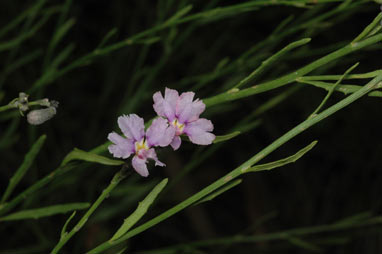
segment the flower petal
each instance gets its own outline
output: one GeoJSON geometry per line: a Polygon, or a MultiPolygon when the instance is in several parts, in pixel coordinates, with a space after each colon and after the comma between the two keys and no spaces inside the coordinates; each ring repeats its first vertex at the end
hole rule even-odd
{"type": "Polygon", "coordinates": [[[146,135],[146,136],[149,147],[155,146],[159,146],[164,147],[169,145],[173,139],[175,134],[175,129],[173,126],[169,126],[168,121],[162,118],[158,118],[154,120],[153,121],[151,125],[147,130],[146,135]]]}
{"type": "Polygon", "coordinates": [[[211,121],[206,119],[202,118],[187,124],[184,131],[187,134],[191,141],[193,143],[201,145],[210,145],[215,138],[215,135],[209,132],[213,130],[213,126],[211,121]]]}
{"type": "Polygon", "coordinates": [[[147,163],[146,159],[142,159],[137,156],[134,156],[132,160],[132,165],[134,169],[135,169],[137,173],[144,177],[147,177],[149,174],[146,164],[147,163]]]}
{"type": "Polygon", "coordinates": [[[159,116],[161,116],[165,117],[171,122],[175,117],[176,104],[179,97],[179,96],[177,91],[172,89],[166,88],[165,91],[165,97],[163,98],[160,92],[155,93],[153,97],[154,103],[153,107],[159,116]]]}
{"type": "Polygon", "coordinates": [[[118,124],[123,133],[128,139],[132,139],[135,143],[135,141],[139,141],[143,138],[144,134],[144,119],[135,114],[131,114],[127,116],[125,115],[118,118],[118,124]]]}
{"type": "Polygon", "coordinates": [[[126,139],[114,132],[110,133],[109,132],[108,138],[110,141],[114,143],[115,144],[109,145],[108,149],[111,154],[113,154],[113,156],[117,158],[121,158],[125,159],[129,157],[133,152],[134,154],[134,145],[130,140],[126,139]]]}
{"type": "Polygon", "coordinates": [[[153,97],[153,101],[154,101],[153,107],[155,111],[158,115],[159,116],[166,117],[163,106],[163,103],[164,99],[161,93],[161,92],[157,91],[159,92],[154,93],[153,97]]]}
{"type": "Polygon", "coordinates": [[[175,136],[171,143],[171,145],[174,151],[175,150],[176,150],[180,147],[181,143],[182,142],[180,137],[179,136],[175,136]]]}
{"type": "Polygon", "coordinates": [[[191,113],[192,109],[191,105],[192,105],[193,98],[195,94],[196,93],[190,92],[185,92],[181,94],[177,102],[176,107],[176,115],[178,119],[181,123],[183,123],[188,120],[188,117],[191,113]]]}
{"type": "Polygon", "coordinates": [[[165,164],[158,160],[155,150],[152,148],[148,150],[146,155],[147,157],[148,158],[153,159],[155,162],[155,166],[162,166],[160,167],[166,166],[165,164]]]}
{"type": "Polygon", "coordinates": [[[205,110],[205,104],[197,98],[194,102],[193,98],[195,94],[192,92],[186,92],[181,94],[177,103],[176,113],[177,119],[178,117],[179,122],[184,123],[191,122],[197,120],[202,112],[205,110]]]}

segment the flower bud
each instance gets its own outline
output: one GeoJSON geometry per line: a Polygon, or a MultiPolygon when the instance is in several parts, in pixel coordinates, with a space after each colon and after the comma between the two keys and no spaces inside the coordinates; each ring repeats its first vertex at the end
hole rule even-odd
{"type": "Polygon", "coordinates": [[[35,110],[30,111],[27,115],[27,120],[30,124],[35,125],[39,125],[45,122],[53,117],[56,113],[56,108],[54,107],[49,107],[47,108],[35,110]]]}

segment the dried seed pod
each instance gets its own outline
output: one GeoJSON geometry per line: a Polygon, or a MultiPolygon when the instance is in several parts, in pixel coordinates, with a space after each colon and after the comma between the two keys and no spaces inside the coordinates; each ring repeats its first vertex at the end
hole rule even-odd
{"type": "Polygon", "coordinates": [[[56,108],[54,107],[49,107],[47,108],[35,110],[30,111],[27,115],[27,122],[33,125],[39,125],[45,122],[53,117],[56,113],[56,108]]]}

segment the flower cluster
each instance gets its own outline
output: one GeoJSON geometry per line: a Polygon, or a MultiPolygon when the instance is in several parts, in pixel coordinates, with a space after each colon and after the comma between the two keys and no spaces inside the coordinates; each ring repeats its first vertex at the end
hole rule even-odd
{"type": "Polygon", "coordinates": [[[34,101],[28,101],[29,95],[23,92],[19,92],[19,97],[11,101],[8,105],[11,108],[18,108],[21,115],[24,116],[24,113],[28,111],[27,118],[28,123],[32,125],[39,125],[45,122],[53,117],[56,113],[58,105],[58,101],[50,100],[47,98],[34,101]],[[29,111],[31,106],[35,106],[38,105],[44,107],[42,108],[29,111]]]}
{"type": "Polygon", "coordinates": [[[154,147],[165,147],[169,145],[176,151],[181,145],[181,135],[186,135],[192,143],[200,145],[208,145],[212,143],[216,136],[211,133],[213,130],[213,125],[210,120],[203,118],[199,118],[200,114],[205,110],[205,104],[198,99],[194,100],[194,92],[186,92],[179,95],[177,91],[172,89],[166,88],[164,98],[160,92],[156,92],[153,96],[154,103],[153,107],[159,117],[154,119],[150,127],[145,131],[144,120],[135,114],[125,115],[118,117],[118,123],[119,127],[125,137],[113,132],[108,135],[108,139],[113,143],[108,148],[110,153],[117,158],[127,159],[130,155],[134,154],[132,161],[133,168],[142,176],[147,177],[149,173],[146,164],[148,159],[154,160],[156,166],[165,166],[165,164],[158,160],[154,147]]]}

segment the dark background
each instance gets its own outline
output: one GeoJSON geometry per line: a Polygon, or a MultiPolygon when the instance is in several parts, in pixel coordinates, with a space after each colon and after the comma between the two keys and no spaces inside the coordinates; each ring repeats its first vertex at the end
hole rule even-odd
{"type": "MultiPolygon", "coordinates": [[[[177,25],[174,43],[159,42],[149,45],[132,45],[98,57],[54,80],[40,90],[29,93],[32,100],[46,97],[60,102],[57,116],[40,126],[31,126],[16,112],[2,115],[0,125],[0,186],[4,189],[30,147],[41,134],[46,133],[48,138],[34,165],[16,190],[16,194],[58,167],[65,155],[75,147],[85,150],[89,150],[105,142],[108,133],[117,129],[116,120],[120,114],[136,113],[148,120],[154,116],[151,97],[154,92],[169,87],[184,91],[191,90],[197,82],[188,82],[184,79],[212,72],[220,60],[226,57],[233,61],[250,48],[263,40],[288,16],[301,17],[308,9],[274,5],[195,26],[184,40],[179,41],[192,24],[177,25]],[[146,84],[147,88],[137,104],[127,107],[141,86],[146,84]],[[133,76],[137,71],[144,69],[143,75],[133,76]]],[[[186,210],[130,240],[128,246],[131,253],[199,240],[243,234],[260,234],[333,223],[346,217],[365,212],[377,215],[381,213],[382,176],[380,162],[381,155],[382,123],[380,115],[381,98],[366,96],[301,134],[264,159],[267,163],[290,155],[317,139],[317,146],[297,162],[272,171],[244,175],[242,184],[209,202],[186,210]],[[270,217],[259,226],[255,227],[264,216],[270,217]]],[[[325,96],[326,91],[306,85],[299,89],[280,104],[258,117],[261,122],[257,127],[225,143],[209,158],[167,191],[143,219],[147,220],[173,206],[238,166],[309,116],[325,96]]],[[[334,16],[307,29],[282,38],[278,43],[263,47],[253,54],[262,54],[257,62],[247,62],[210,81],[204,86],[194,91],[199,98],[206,98],[223,91],[224,84],[246,77],[264,59],[291,42],[306,37],[313,38],[308,47],[310,54],[291,53],[273,66],[258,82],[270,80],[297,69],[351,41],[372,21],[379,11],[379,6],[372,1],[334,16]]],[[[159,15],[160,4],[151,1],[72,1],[66,19],[74,18],[75,24],[57,46],[55,55],[71,43],[75,44],[74,50],[63,66],[93,50],[109,30],[115,27],[118,31],[108,44],[115,43],[147,29],[169,17],[187,1],[173,2],[163,16],[159,15]]],[[[81,253],[108,239],[151,186],[161,178],[168,177],[171,182],[190,160],[194,151],[199,148],[186,142],[177,153],[165,148],[160,155],[167,168],[155,168],[150,163],[150,177],[144,179],[135,175],[122,183],[121,191],[105,201],[85,228],[71,239],[61,253],[81,253]],[[140,189],[143,194],[134,196],[134,188],[128,189],[129,184],[140,189]]],[[[83,163],[68,175],[64,175],[25,201],[17,210],[71,202],[93,202],[106,186],[115,172],[115,168],[83,163]]],[[[20,91],[27,91],[44,72],[44,54],[56,28],[59,15],[54,14],[42,28],[20,45],[12,58],[10,51],[1,52],[0,70],[5,70],[9,63],[35,50],[41,50],[42,55],[30,63],[6,75],[1,88],[2,106],[17,96],[20,91]]],[[[59,215],[37,220],[1,223],[2,250],[38,245],[43,251],[49,251],[57,242],[61,228],[68,215],[59,215]]],[[[380,226],[370,226],[353,229],[302,236],[306,241],[318,244],[324,253],[379,253],[381,249],[380,226]],[[333,239],[332,244],[320,244],[319,239],[333,239]]],[[[225,135],[238,122],[271,98],[283,92],[288,88],[281,88],[224,105],[207,109],[206,116],[213,121],[216,135],[225,135]]],[[[310,251],[285,240],[277,241],[206,247],[198,250],[184,250],[177,253],[305,253],[310,251]]],[[[326,74],[341,74],[357,61],[361,62],[354,72],[361,73],[380,69],[380,45],[374,46],[339,59],[322,71],[326,74]]],[[[24,10],[35,3],[32,1],[1,1],[0,6],[0,27],[4,26],[24,10]]],[[[313,4],[319,15],[331,10],[339,4],[313,4]]],[[[194,6],[191,14],[206,9],[205,1],[190,1],[194,6]]],[[[15,29],[0,39],[4,42],[18,35],[20,29],[15,29]]],[[[344,94],[334,93],[327,105],[331,105],[343,98],[344,94]]],[[[44,4],[43,10],[62,4],[59,0],[44,4]]],[[[217,1],[215,6],[230,6],[238,1],[217,1]]],[[[154,34],[167,39],[171,29],[165,29],[154,34]]],[[[364,85],[367,80],[357,80],[356,84],[364,85]]]]}

